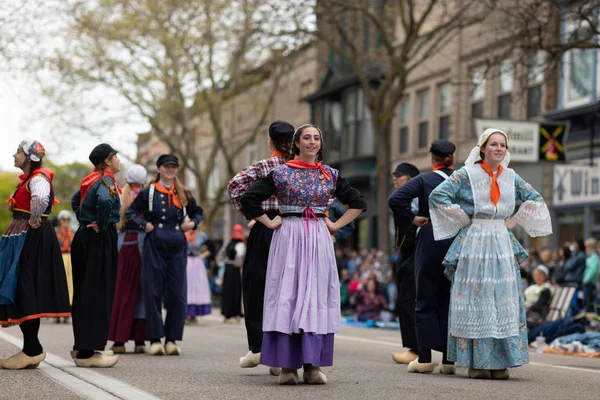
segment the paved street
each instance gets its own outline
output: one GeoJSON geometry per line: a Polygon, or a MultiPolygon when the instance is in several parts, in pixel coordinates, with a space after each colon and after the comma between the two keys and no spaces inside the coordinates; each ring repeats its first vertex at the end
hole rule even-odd
{"type": "MultiPolygon", "coordinates": [[[[48,320],[43,321],[40,334],[42,343],[49,355],[39,369],[19,371],[0,370],[0,399],[76,399],[80,398],[103,399],[326,399],[482,399],[598,399],[600,387],[600,360],[541,354],[531,354],[531,365],[512,370],[510,381],[477,381],[466,378],[466,369],[459,369],[457,376],[445,376],[435,373],[426,375],[408,374],[405,366],[397,365],[391,360],[390,352],[401,349],[399,334],[395,331],[344,327],[336,338],[334,367],[324,369],[330,382],[324,386],[303,385],[281,388],[263,365],[253,369],[239,369],[238,359],[247,352],[244,325],[223,324],[217,315],[203,318],[199,324],[185,327],[185,340],[181,345],[183,353],[180,357],[157,357],[129,354],[120,357],[119,363],[112,369],[81,369],[74,367],[68,353],[72,345],[71,325],[57,325],[48,320]]],[[[21,336],[18,327],[0,330],[0,357],[5,358],[16,352],[21,336]]]]}

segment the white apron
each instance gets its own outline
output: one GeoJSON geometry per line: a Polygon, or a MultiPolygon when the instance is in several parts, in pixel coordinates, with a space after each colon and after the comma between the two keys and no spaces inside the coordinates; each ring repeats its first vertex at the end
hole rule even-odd
{"type": "Polygon", "coordinates": [[[504,220],[512,216],[515,207],[514,170],[508,168],[497,178],[501,193],[498,205],[494,206],[490,199],[491,177],[477,164],[473,166],[466,167],[472,188],[474,203],[474,217],[465,237],[453,281],[451,296],[451,325],[450,334],[454,337],[474,339],[491,338],[505,338],[519,335],[519,294],[517,280],[519,279],[509,231],[504,224],[504,220]]]}

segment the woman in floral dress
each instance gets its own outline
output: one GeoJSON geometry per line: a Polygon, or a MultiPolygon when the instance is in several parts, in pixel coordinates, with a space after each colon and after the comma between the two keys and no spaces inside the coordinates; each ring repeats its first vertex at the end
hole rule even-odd
{"type": "Polygon", "coordinates": [[[496,129],[487,129],[480,137],[478,144],[471,152],[463,168],[457,171],[431,193],[429,200],[435,240],[446,239],[457,235],[445,258],[446,274],[452,281],[448,341],[448,358],[461,366],[469,368],[469,378],[509,379],[508,369],[528,363],[528,345],[524,298],[519,272],[519,265],[528,255],[510,230],[519,223],[530,236],[544,236],[552,233],[550,215],[541,195],[511,169],[507,168],[510,158],[506,133],[496,129]],[[514,214],[516,200],[523,203],[514,214]]]}
{"type": "Polygon", "coordinates": [[[339,230],[360,215],[366,206],[363,196],[338,174],[337,170],[322,164],[322,132],[314,125],[302,125],[294,134],[292,150],[297,158],[275,168],[267,177],[256,182],[241,198],[242,207],[248,217],[262,223],[269,228],[276,229],[270,248],[264,301],[263,338],[260,363],[272,367],[282,367],[279,384],[296,384],[298,380],[297,368],[304,367],[304,382],[314,384],[324,384],[328,380],[319,367],[333,365],[333,339],[340,326],[340,290],[333,244],[330,233],[339,230]],[[349,208],[334,224],[324,215],[332,197],[336,197],[343,203],[348,204],[349,208]],[[278,199],[281,215],[270,219],[261,208],[261,202],[267,199],[274,194],[278,199]]]}

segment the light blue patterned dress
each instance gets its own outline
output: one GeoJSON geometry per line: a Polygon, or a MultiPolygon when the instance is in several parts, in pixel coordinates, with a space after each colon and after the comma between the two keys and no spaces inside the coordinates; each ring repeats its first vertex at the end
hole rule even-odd
{"type": "Polygon", "coordinates": [[[479,369],[496,370],[528,364],[528,345],[524,298],[518,265],[527,257],[527,253],[504,223],[505,219],[512,218],[532,236],[544,236],[552,233],[550,215],[541,195],[511,169],[506,167],[497,178],[501,193],[499,203],[495,206],[490,199],[491,178],[478,163],[456,171],[451,177],[436,188],[429,197],[430,211],[436,241],[457,235],[444,260],[446,275],[452,282],[448,342],[448,358],[459,366],[479,369]],[[513,215],[516,200],[523,201],[517,213],[513,215]]]}

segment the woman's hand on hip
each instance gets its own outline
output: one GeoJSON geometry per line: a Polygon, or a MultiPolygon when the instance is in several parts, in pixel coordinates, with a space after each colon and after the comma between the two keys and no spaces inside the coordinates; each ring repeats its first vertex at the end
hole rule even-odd
{"type": "Polygon", "coordinates": [[[510,218],[508,218],[504,220],[504,223],[507,228],[510,229],[514,228],[516,226],[516,222],[512,219],[510,218]]]}
{"type": "Polygon", "coordinates": [[[38,218],[32,217],[30,217],[29,222],[30,227],[33,229],[38,229],[41,225],[41,218],[37,217],[38,218]]]}
{"type": "Polygon", "coordinates": [[[195,226],[195,223],[192,221],[186,221],[181,224],[181,229],[185,232],[192,230],[195,226]]]}
{"type": "Polygon", "coordinates": [[[419,227],[422,227],[429,222],[429,218],[421,216],[416,216],[413,220],[413,224],[419,227]]]}
{"type": "Polygon", "coordinates": [[[271,220],[270,225],[268,228],[275,230],[280,228],[282,224],[282,218],[278,215],[271,220]]]}
{"type": "Polygon", "coordinates": [[[96,233],[100,233],[100,231],[96,221],[94,221],[87,225],[88,228],[92,228],[96,233]]]}
{"type": "Polygon", "coordinates": [[[336,224],[337,223],[332,222],[329,218],[325,218],[324,220],[327,227],[330,233],[334,233],[339,229],[336,224]]]}

